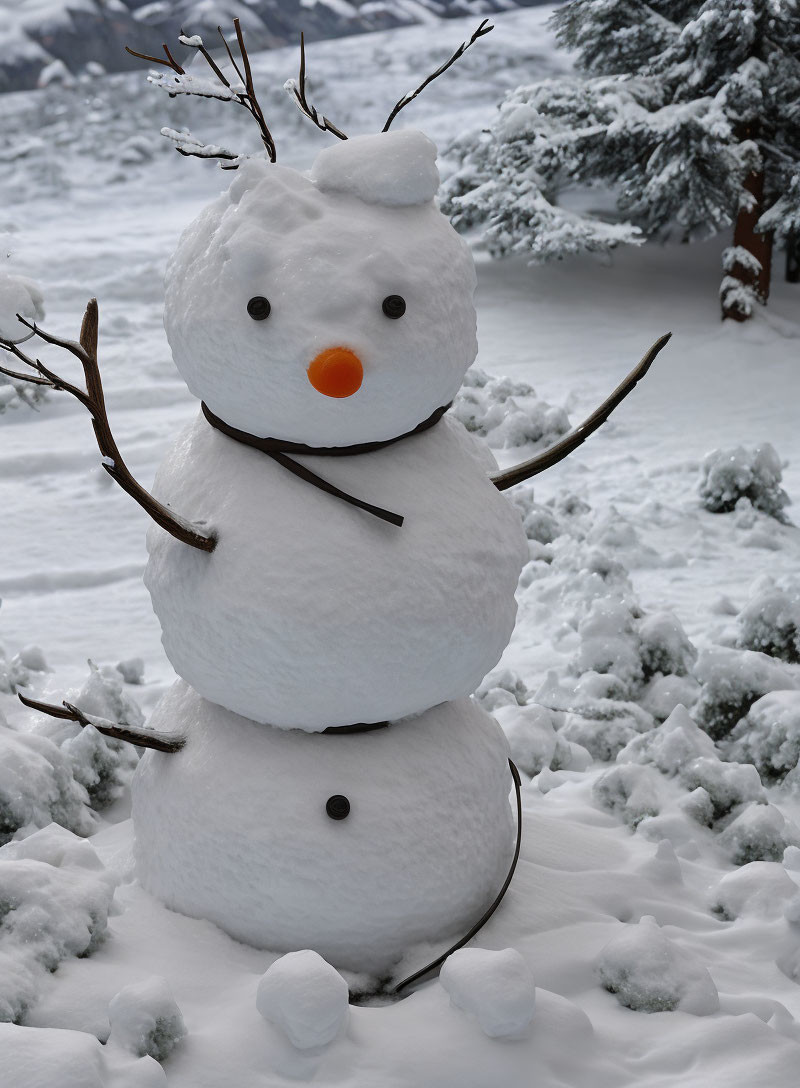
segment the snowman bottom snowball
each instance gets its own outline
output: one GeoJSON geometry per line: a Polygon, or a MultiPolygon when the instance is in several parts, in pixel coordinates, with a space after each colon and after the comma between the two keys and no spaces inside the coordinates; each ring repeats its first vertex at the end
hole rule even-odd
{"type": "Polygon", "coordinates": [[[509,796],[511,788],[507,742],[498,724],[469,698],[440,705],[418,716],[364,733],[338,735],[279,730],[253,722],[206,701],[180,679],[161,700],[150,723],[154,729],[187,735],[185,747],[175,755],[148,751],[139,764],[132,788],[137,873],[144,887],[176,912],[210,920],[239,941],[276,952],[312,948],[337,967],[384,977],[414,943],[454,940],[468,929],[496,897],[512,859],[516,831],[509,796]]]}

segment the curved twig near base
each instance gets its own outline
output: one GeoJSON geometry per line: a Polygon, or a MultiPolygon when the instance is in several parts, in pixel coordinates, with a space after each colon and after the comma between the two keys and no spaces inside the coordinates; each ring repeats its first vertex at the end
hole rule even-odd
{"type": "Polygon", "coordinates": [[[83,368],[86,384],[86,391],[64,380],[38,360],[27,355],[13,342],[0,338],[0,346],[37,372],[28,375],[0,367],[0,372],[20,380],[65,391],[77,399],[91,414],[97,444],[102,455],[102,467],[150,516],[153,520],[178,540],[198,549],[210,552],[216,547],[216,536],[201,534],[190,522],[176,514],[157,500],[138,483],[127,468],[113,437],[108,419],[97,357],[98,335],[98,308],[96,299],[90,299],[82,323],[79,342],[63,339],[48,333],[18,314],[18,320],[48,344],[64,348],[79,359],[83,368]]]}
{"type": "Polygon", "coordinates": [[[672,336],[668,333],[658,339],[648,351],[640,362],[606,400],[582,423],[558,442],[540,454],[492,478],[492,481],[499,490],[504,490],[527,480],[560,462],[579,446],[606,421],[615,408],[623,401],[647,372],[655,358],[672,336]]]}
{"type": "Polygon", "coordinates": [[[87,714],[72,704],[65,701],[59,706],[30,699],[18,693],[18,697],[25,706],[59,719],[73,721],[85,727],[90,725],[103,735],[137,745],[166,753],[175,753],[181,750],[187,741],[185,737],[117,725],[102,718],[87,714]]]}

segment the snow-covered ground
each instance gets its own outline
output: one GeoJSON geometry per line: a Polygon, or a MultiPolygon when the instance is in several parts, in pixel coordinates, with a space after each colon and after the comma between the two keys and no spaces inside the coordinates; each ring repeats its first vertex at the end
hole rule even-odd
{"type": "MultiPolygon", "coordinates": [[[[47,725],[6,693],[0,789],[13,777],[22,809],[34,780],[43,784],[16,840],[0,851],[0,1019],[16,1018],[22,1027],[0,1025],[0,1084],[140,1086],[165,1082],[155,1059],[133,1054],[151,1019],[170,1086],[277,1085],[305,1079],[321,1085],[485,1088],[508,1085],[771,1088],[796,1085],[800,1038],[800,804],[784,777],[800,750],[800,609],[796,595],[800,533],[741,500],[729,514],[705,511],[696,490],[707,452],[770,442],[786,465],[781,486],[800,496],[798,291],[776,277],[771,305],[748,325],[721,324],[716,296],[724,238],[699,245],[621,250],[610,263],[587,259],[532,269],[519,259],[493,264],[477,245],[480,369],[535,388],[472,381],[458,412],[486,431],[501,465],[521,460],[563,428],[562,407],[574,424],[591,411],[663,331],[674,335],[647,378],[607,425],[569,460],[510,496],[524,513],[532,556],[520,582],[518,627],[502,661],[480,693],[508,733],[523,776],[525,823],[522,857],[507,900],[473,944],[521,951],[539,988],[532,1028],[523,1039],[488,1039],[475,1014],[450,1005],[459,988],[433,981],[398,1004],[351,1007],[348,1025],[329,1047],[300,1053],[256,1009],[257,982],[274,957],[236,943],[210,924],[171,914],[136,885],[131,872],[126,754],[47,725]],[[104,804],[89,845],[42,828],[53,815],[81,836],[94,828],[80,801],[81,788],[104,804]],[[731,741],[727,733],[762,695],[731,741]],[[511,398],[539,427],[516,416],[511,398]]],[[[209,140],[256,149],[255,131],[211,102],[172,102],[131,74],[69,90],[55,89],[0,97],[0,224],[6,268],[34,278],[44,288],[48,329],[75,336],[86,299],[100,299],[101,357],[112,428],[134,474],[146,483],[196,406],[172,367],[161,324],[163,268],[181,230],[229,178],[158,145],[158,128],[186,124],[209,140]]],[[[12,402],[0,416],[1,632],[8,674],[38,698],[78,697],[91,660],[101,667],[141,657],[145,682],[123,685],[112,669],[92,673],[82,694],[96,712],[137,724],[136,701],[147,714],[173,678],[141,578],[146,517],[101,471],[88,418],[74,401],[53,393],[34,409],[12,402]],[[33,652],[14,654],[33,643],[43,647],[49,672],[33,652]]],[[[318,44],[309,50],[310,99],[348,133],[377,131],[396,100],[473,29],[474,19],[318,44]]],[[[546,10],[511,13],[403,115],[444,146],[452,135],[488,117],[504,89],[566,69],[543,26],[546,10]]],[[[293,49],[257,56],[254,68],[283,162],[306,167],[327,138],[298,115],[280,87],[298,64],[293,49]]],[[[439,950],[420,949],[411,970],[439,950]]]]}

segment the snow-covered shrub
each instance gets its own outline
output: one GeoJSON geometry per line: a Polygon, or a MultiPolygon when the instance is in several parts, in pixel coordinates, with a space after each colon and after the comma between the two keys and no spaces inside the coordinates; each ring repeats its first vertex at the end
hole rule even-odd
{"type": "Polygon", "coordinates": [[[672,613],[660,612],[645,616],[639,623],[638,632],[642,665],[645,677],[650,677],[658,673],[675,676],[686,676],[691,670],[697,657],[697,651],[688,638],[680,622],[672,613]]]}
{"type": "Polygon", "coordinates": [[[752,803],[748,805],[721,833],[719,839],[720,844],[728,853],[735,865],[743,865],[756,861],[781,861],[787,846],[800,844],[800,838],[795,827],[787,822],[780,810],[773,805],[752,803]]]}
{"type": "Polygon", "coordinates": [[[751,764],[730,763],[721,761],[715,756],[702,756],[691,761],[680,773],[680,781],[689,790],[694,790],[701,786],[710,799],[713,811],[713,821],[717,821],[728,815],[737,807],[749,802],[762,800],[764,796],[764,789],[757,771],[751,764]]]}
{"type": "Polygon", "coordinates": [[[703,757],[713,759],[717,758],[714,742],[696,725],[684,706],[677,706],[666,721],[654,729],[633,738],[617,757],[618,763],[651,763],[667,776],[675,776],[683,772],[696,758],[703,757]]]}
{"type": "Polygon", "coordinates": [[[114,893],[115,879],[104,867],[90,845],[62,827],[51,825],[20,841],[10,842],[0,848],[0,1021],[20,1020],[34,1004],[45,979],[67,957],[89,955],[95,950],[105,935],[109,907],[114,893]]]}
{"type": "Polygon", "coordinates": [[[596,761],[612,762],[621,750],[639,733],[651,727],[653,721],[636,704],[606,700],[604,706],[602,701],[590,708],[566,715],[560,734],[571,743],[586,749],[596,761]],[[598,716],[589,717],[590,713],[598,716]]]}
{"type": "Polygon", "coordinates": [[[776,586],[770,579],[770,583],[756,591],[739,615],[740,632],[738,643],[743,648],[762,652],[791,663],[800,663],[800,585],[795,582],[785,587],[776,586]]]}
{"type": "Polygon", "coordinates": [[[31,680],[31,673],[49,671],[43,652],[38,646],[29,645],[23,648],[9,660],[4,649],[0,645],[0,692],[11,695],[15,695],[20,687],[27,687],[31,680]]]}
{"type": "Polygon", "coordinates": [[[54,743],[45,737],[11,730],[0,722],[0,844],[7,842],[18,830],[42,828],[54,821],[79,835],[89,835],[95,827],[87,805],[88,799],[85,790],[75,781],[69,761],[54,743]]]}
{"type": "Polygon", "coordinates": [[[779,917],[786,903],[797,894],[797,886],[780,863],[768,861],[753,861],[723,876],[711,893],[709,904],[711,911],[727,921],[746,915],[753,915],[769,918],[779,917]]]}
{"type": "Polygon", "coordinates": [[[746,498],[754,508],[783,522],[788,521],[782,509],[789,503],[789,497],[780,486],[782,475],[780,459],[770,443],[765,443],[752,449],[741,447],[713,450],[703,460],[698,490],[703,506],[712,513],[732,512],[741,498],[746,498]]]}
{"type": "Polygon", "coordinates": [[[701,692],[700,683],[692,676],[662,675],[658,674],[647,683],[638,700],[642,708],[650,714],[659,722],[666,721],[678,706],[690,708],[694,706],[701,692]]]}
{"type": "Polygon", "coordinates": [[[702,686],[701,694],[694,708],[694,715],[698,723],[716,740],[727,736],[756,700],[772,691],[800,688],[800,668],[778,663],[763,653],[722,647],[715,647],[701,652],[694,667],[694,675],[702,686]]]}
{"type": "Polygon", "coordinates": [[[500,707],[524,705],[528,699],[528,691],[522,679],[510,669],[502,668],[489,672],[473,695],[487,713],[492,713],[500,707]]]}
{"type": "Polygon", "coordinates": [[[628,925],[605,945],[595,961],[595,970],[603,986],[617,997],[621,1004],[635,1011],[654,1012],[679,1010],[697,1015],[713,1014],[719,1010],[719,996],[708,970],[666,936],[653,917],[644,916],[637,925],[628,925]]]}
{"type": "Polygon", "coordinates": [[[574,671],[579,675],[590,671],[602,674],[613,674],[623,685],[623,696],[630,698],[640,685],[644,678],[638,635],[630,608],[620,601],[610,598],[594,599],[588,613],[578,626],[581,644],[573,664],[574,671]]]}
{"type": "Polygon", "coordinates": [[[780,781],[800,764],[800,691],[774,691],[757,700],[730,735],[726,750],[730,758],[743,762],[753,763],[765,780],[780,781]]]}
{"type": "Polygon", "coordinates": [[[663,791],[660,778],[655,770],[647,766],[628,763],[615,766],[606,771],[595,780],[592,790],[593,799],[603,807],[619,815],[631,828],[635,828],[645,817],[658,815],[661,809],[663,791]]]}
{"type": "Polygon", "coordinates": [[[155,976],[140,982],[130,984],[117,993],[110,1003],[108,1012],[111,1029],[109,1040],[138,1057],[149,1056],[160,1062],[164,1061],[187,1033],[182,1015],[166,979],[155,976]]]}
{"type": "MultiPolygon", "coordinates": [[[[78,723],[46,717],[36,728],[38,733],[45,735],[57,744],[70,761],[74,777],[86,790],[93,809],[102,810],[118,799],[129,782],[138,761],[138,755],[133,745],[103,735],[91,726],[83,728],[78,723]]],[[[124,691],[122,677],[114,667],[106,666],[99,668],[90,661],[90,672],[86,682],[77,696],[70,700],[85,713],[106,719],[120,725],[140,728],[144,723],[144,715],[136,702],[124,691]]]]}
{"type": "Polygon", "coordinates": [[[529,485],[515,487],[508,492],[511,503],[519,510],[528,539],[543,545],[549,545],[565,532],[565,528],[551,505],[542,505],[535,502],[533,485],[529,485]]]}
{"type": "Polygon", "coordinates": [[[508,739],[512,759],[521,771],[532,777],[546,767],[553,770],[571,769],[578,764],[583,769],[591,760],[589,753],[568,741],[566,737],[557,731],[563,719],[563,715],[536,704],[523,706],[507,705],[498,707],[493,713],[508,739]]]}
{"type": "Polygon", "coordinates": [[[553,444],[569,430],[569,422],[566,412],[539,399],[531,385],[504,377],[491,377],[473,365],[467,372],[462,386],[455,398],[451,411],[468,430],[485,438],[491,448],[511,448],[530,444],[543,448],[553,444]]]}

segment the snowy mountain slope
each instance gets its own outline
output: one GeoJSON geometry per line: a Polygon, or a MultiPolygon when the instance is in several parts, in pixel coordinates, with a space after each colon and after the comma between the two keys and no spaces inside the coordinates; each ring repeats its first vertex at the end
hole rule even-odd
{"type": "MultiPolygon", "coordinates": [[[[580,1088],[794,1087],[800,1042],[798,794],[764,769],[764,787],[739,740],[715,745],[673,703],[756,698],[761,675],[778,691],[755,703],[745,720],[763,755],[791,754],[791,738],[800,735],[798,664],[743,648],[740,610],[775,582],[797,580],[800,534],[742,503],[729,515],[703,510],[695,487],[708,449],[771,442],[787,464],[782,482],[791,497],[800,497],[800,452],[796,424],[799,330],[796,288],[778,282],[770,307],[747,328],[719,324],[716,293],[720,243],[619,252],[610,263],[584,260],[530,269],[521,260],[493,263],[478,249],[479,367],[536,390],[478,385],[473,413],[505,465],[527,457],[534,446],[504,447],[504,438],[534,433],[491,424],[492,413],[564,406],[573,424],[591,411],[663,330],[674,335],[645,381],[605,427],[569,460],[512,497],[525,516],[532,558],[520,582],[518,627],[499,669],[485,683],[480,697],[502,722],[524,775],[525,832],[522,859],[506,902],[474,944],[520,949],[539,987],[532,1034],[520,1041],[488,1040],[437,981],[395,1005],[355,1007],[347,1033],[321,1054],[302,1056],[255,1010],[256,983],[272,957],[231,941],[213,926],[168,912],[132,882],[125,798],[101,812],[90,846],[119,883],[102,945],[82,959],[64,937],[59,970],[29,970],[32,1001],[19,1029],[0,1025],[0,1080],[20,1085],[18,1055],[31,1052],[58,1083],[93,1084],[282,1085],[304,1080],[350,1088],[484,1088],[542,1083],[580,1088]],[[162,1063],[95,1043],[109,1034],[109,1002],[119,990],[155,976],[167,977],[189,1033],[162,1063]]],[[[134,472],[147,484],[175,433],[197,410],[171,365],[161,323],[163,265],[182,227],[229,180],[214,167],[179,158],[156,133],[170,123],[253,150],[258,136],[217,104],[172,102],[144,84],[144,74],[123,74],[76,87],[3,96],[0,222],[6,264],[43,285],[49,329],[73,336],[89,294],[100,298],[102,363],[112,426],[134,472]]],[[[141,656],[146,682],[123,687],[147,711],[172,679],[141,577],[146,517],[101,473],[88,420],[78,405],[52,393],[34,412],[19,404],[0,415],[0,507],[3,511],[0,628],[8,672],[40,698],[77,697],[90,657],[103,665],[141,656]],[[44,646],[50,673],[33,653],[11,657],[30,642],[44,646]]],[[[474,27],[470,19],[315,44],[308,54],[314,100],[348,132],[376,131],[394,102],[474,27]]],[[[489,117],[504,88],[563,69],[542,26],[545,11],[498,17],[496,30],[406,112],[406,123],[426,129],[443,147],[457,130],[489,117]]],[[[327,138],[303,120],[279,88],[297,66],[296,49],[281,49],[256,57],[256,75],[276,133],[280,161],[306,166],[327,138]]],[[[113,884],[92,859],[28,835],[48,814],[37,813],[21,840],[45,887],[71,889],[65,919],[70,937],[97,883],[113,884]]],[[[44,723],[2,693],[0,711],[23,736],[44,723]]],[[[72,753],[82,777],[95,754],[72,753]]],[[[440,950],[418,949],[412,968],[440,950]]],[[[42,350],[42,358],[63,365],[60,353],[42,350]]]]}
{"type": "MultiPolygon", "coordinates": [[[[140,63],[123,51],[126,45],[143,52],[160,55],[162,41],[174,42],[182,27],[215,42],[220,23],[227,32],[234,17],[241,17],[251,49],[270,48],[296,41],[302,29],[308,40],[324,39],[473,14],[477,16],[540,4],[543,0],[212,0],[53,0],[0,0],[0,92],[35,88],[41,80],[64,79],[67,71],[76,73],[93,61],[110,71],[133,69],[140,63]]],[[[177,46],[174,53],[180,61],[186,52],[177,46]]]]}

